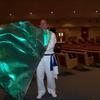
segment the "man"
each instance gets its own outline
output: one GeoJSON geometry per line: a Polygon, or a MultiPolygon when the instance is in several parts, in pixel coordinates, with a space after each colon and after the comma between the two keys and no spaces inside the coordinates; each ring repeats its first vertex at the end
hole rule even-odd
{"type": "Polygon", "coordinates": [[[37,99],[41,99],[42,97],[46,92],[46,90],[44,84],[44,76],[46,73],[47,79],[47,87],[48,93],[52,95],[52,97],[57,97],[56,92],[55,77],[57,80],[58,68],[54,53],[54,49],[56,42],[56,38],[55,34],[47,29],[48,27],[47,21],[43,19],[43,20],[40,21],[40,28],[42,28],[44,33],[44,44],[46,48],[46,50],[43,57],[40,62],[37,68],[36,75],[37,75],[37,79],[38,93],[37,99]]]}

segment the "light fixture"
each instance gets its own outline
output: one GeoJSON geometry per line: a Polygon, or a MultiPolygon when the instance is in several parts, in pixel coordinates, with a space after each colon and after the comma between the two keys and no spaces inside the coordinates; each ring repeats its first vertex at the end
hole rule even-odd
{"type": "Polygon", "coordinates": [[[31,12],[28,14],[32,15],[34,13],[31,12]]]}
{"type": "Polygon", "coordinates": [[[73,13],[75,14],[76,12],[74,9],[73,13]]]}
{"type": "Polygon", "coordinates": [[[12,16],[14,14],[10,13],[9,12],[9,16],[12,16]]]}
{"type": "Polygon", "coordinates": [[[49,13],[54,14],[54,12],[52,11],[49,13]]]}
{"type": "Polygon", "coordinates": [[[14,13],[9,13],[9,16],[15,16],[17,14],[13,12],[14,13]]]}
{"type": "Polygon", "coordinates": [[[62,44],[63,40],[62,39],[64,34],[62,33],[64,32],[60,32],[61,33],[58,33],[59,38],[60,36],[60,41],[62,44]]]}
{"type": "Polygon", "coordinates": [[[94,12],[99,13],[99,11],[97,10],[94,12]]]}

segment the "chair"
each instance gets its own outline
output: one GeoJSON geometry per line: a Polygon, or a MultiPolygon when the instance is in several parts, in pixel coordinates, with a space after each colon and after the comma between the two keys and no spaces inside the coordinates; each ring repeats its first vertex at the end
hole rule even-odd
{"type": "Polygon", "coordinates": [[[86,65],[89,65],[93,63],[94,62],[94,58],[92,54],[93,53],[88,52],[87,54],[86,61],[86,65]]]}
{"type": "Polygon", "coordinates": [[[78,65],[78,59],[76,55],[77,54],[69,53],[65,53],[67,66],[68,69],[71,69],[78,65]]]}
{"type": "Polygon", "coordinates": [[[78,54],[78,59],[79,63],[83,64],[88,65],[92,64],[94,62],[94,58],[92,54],[90,52],[86,52],[83,54],[78,54]]]}
{"type": "Polygon", "coordinates": [[[57,60],[59,68],[60,67],[66,67],[66,61],[65,54],[61,52],[62,53],[55,53],[57,60]]]}
{"type": "Polygon", "coordinates": [[[56,53],[57,60],[58,62],[58,66],[61,67],[67,67],[68,69],[72,69],[74,67],[78,64],[78,60],[76,55],[71,53],[56,53]]]}

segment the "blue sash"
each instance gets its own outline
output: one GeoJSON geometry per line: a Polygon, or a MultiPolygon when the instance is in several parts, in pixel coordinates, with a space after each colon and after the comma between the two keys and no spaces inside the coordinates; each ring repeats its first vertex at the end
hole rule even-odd
{"type": "Polygon", "coordinates": [[[57,62],[56,58],[54,54],[43,54],[46,56],[50,56],[50,71],[53,71],[53,67],[57,66],[57,62]]]}

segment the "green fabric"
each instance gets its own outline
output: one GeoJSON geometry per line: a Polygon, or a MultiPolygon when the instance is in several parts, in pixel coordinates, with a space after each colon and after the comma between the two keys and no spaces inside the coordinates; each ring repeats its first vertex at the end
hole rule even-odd
{"type": "Polygon", "coordinates": [[[48,46],[49,40],[50,42],[51,35],[49,30],[47,29],[45,29],[44,31],[43,29],[44,35],[43,34],[44,40],[44,46],[48,46]]]}
{"type": "Polygon", "coordinates": [[[0,28],[0,84],[4,89],[7,92],[13,97],[17,99],[18,100],[23,100],[23,98],[25,95],[32,79],[32,75],[33,76],[38,64],[43,56],[44,53],[46,49],[44,43],[44,37],[43,30],[32,25],[30,22],[26,21],[18,21],[20,22],[11,23],[3,28],[0,28]]]}

